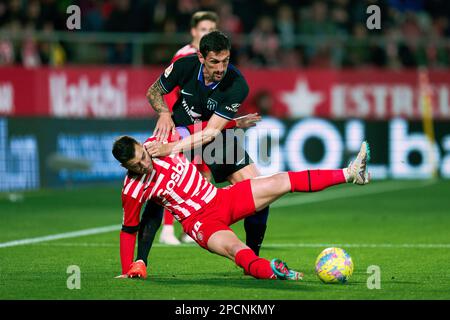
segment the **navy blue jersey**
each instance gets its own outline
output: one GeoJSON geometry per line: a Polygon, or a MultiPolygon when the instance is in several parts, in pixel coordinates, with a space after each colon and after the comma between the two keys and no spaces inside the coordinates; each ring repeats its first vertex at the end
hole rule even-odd
{"type": "Polygon", "coordinates": [[[203,66],[198,59],[197,55],[191,55],[182,58],[171,64],[159,78],[160,83],[163,89],[168,93],[178,86],[180,87],[180,95],[173,108],[173,119],[176,126],[187,126],[202,121],[208,121],[214,113],[215,114],[228,120],[233,119],[241,104],[247,96],[249,91],[248,85],[246,81],[239,71],[233,66],[229,64],[225,75],[221,81],[205,87],[203,76],[203,66]]]}

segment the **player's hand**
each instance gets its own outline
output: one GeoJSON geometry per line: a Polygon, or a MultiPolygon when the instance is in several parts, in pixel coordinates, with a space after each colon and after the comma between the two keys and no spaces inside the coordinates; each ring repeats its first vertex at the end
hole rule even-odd
{"type": "Polygon", "coordinates": [[[163,144],[162,142],[158,141],[153,141],[151,142],[146,144],[145,147],[146,151],[148,152],[151,157],[160,157],[170,155],[172,150],[172,145],[171,143],[167,143],[163,144]]]}
{"type": "Polygon", "coordinates": [[[133,262],[131,266],[129,271],[127,272],[127,276],[131,278],[140,278],[145,279],[147,276],[147,269],[145,264],[142,260],[138,260],[138,261],[133,262]]]}
{"type": "Polygon", "coordinates": [[[169,112],[160,112],[159,117],[153,134],[155,135],[158,141],[164,141],[168,140],[169,134],[173,131],[175,130],[175,125],[173,121],[169,112]]]}
{"type": "Polygon", "coordinates": [[[248,114],[246,115],[235,119],[237,128],[241,128],[243,129],[256,126],[256,123],[260,121],[262,119],[260,115],[257,114],[259,113],[251,113],[253,114],[248,114]]]}

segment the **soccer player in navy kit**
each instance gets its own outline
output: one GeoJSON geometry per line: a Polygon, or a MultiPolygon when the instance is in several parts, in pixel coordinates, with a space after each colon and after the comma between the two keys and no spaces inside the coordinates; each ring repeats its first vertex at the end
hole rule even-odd
{"type": "MultiPolygon", "coordinates": [[[[183,57],[195,54],[198,52],[201,38],[208,33],[217,29],[217,24],[219,19],[217,13],[210,11],[198,11],[193,14],[191,18],[191,28],[190,33],[192,37],[192,41],[188,44],[184,46],[176,52],[170,63],[173,63],[183,57]]],[[[175,236],[173,223],[174,219],[173,215],[165,209],[163,217],[163,223],[159,239],[160,242],[165,244],[176,245],[182,242],[187,243],[193,242],[192,238],[183,232],[179,240],[175,236]]],[[[166,103],[169,110],[172,111],[175,104],[181,95],[179,86],[164,96],[164,100],[166,103]]],[[[200,173],[210,181],[212,176],[211,171],[205,163],[201,161],[201,155],[198,155],[196,158],[192,159],[192,163],[196,166],[200,173]]]]}
{"type": "MultiPolygon", "coordinates": [[[[208,121],[206,128],[191,135],[194,141],[183,139],[178,143],[188,145],[194,148],[199,147],[211,141],[221,133],[229,121],[233,119],[241,104],[248,94],[248,86],[245,79],[237,69],[229,63],[231,45],[229,39],[219,31],[214,31],[202,37],[198,54],[182,58],[170,65],[148,90],[147,97],[152,107],[159,115],[154,134],[160,142],[166,140],[176,126],[185,126],[208,121]],[[173,107],[173,111],[171,113],[162,97],[178,86],[182,94],[173,107]]],[[[260,175],[259,171],[246,152],[235,137],[233,144],[224,146],[224,157],[230,150],[235,155],[245,155],[242,159],[234,159],[233,163],[213,163],[208,165],[216,182],[228,181],[233,184],[248,179],[254,178],[260,175]]],[[[258,255],[265,233],[269,208],[265,207],[255,214],[245,219],[244,226],[246,233],[246,244],[258,255]]],[[[171,151],[166,149],[170,144],[164,144],[150,150],[152,156],[168,155],[171,151]]],[[[151,247],[154,235],[146,242],[147,248],[151,247]]]]}

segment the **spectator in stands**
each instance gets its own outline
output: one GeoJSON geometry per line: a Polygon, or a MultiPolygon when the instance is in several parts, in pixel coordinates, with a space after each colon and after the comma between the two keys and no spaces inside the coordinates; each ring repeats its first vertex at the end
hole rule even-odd
{"type": "Polygon", "coordinates": [[[353,28],[353,40],[347,44],[345,52],[346,52],[344,59],[344,66],[351,67],[355,67],[369,64],[371,59],[371,54],[369,45],[368,32],[366,26],[362,24],[356,24],[353,28]]]}
{"type": "Polygon", "coordinates": [[[332,20],[336,25],[338,30],[343,34],[347,34],[351,33],[352,27],[352,20],[351,22],[348,9],[350,6],[350,0],[333,0],[331,4],[331,9],[330,16],[332,20]]]}
{"type": "Polygon", "coordinates": [[[291,49],[295,47],[295,41],[296,23],[293,9],[288,5],[281,5],[277,11],[276,25],[276,29],[279,36],[280,42],[280,47],[283,49],[291,49]]]}
{"type": "Polygon", "coordinates": [[[250,42],[251,50],[251,57],[253,62],[257,65],[268,66],[272,66],[277,65],[277,54],[279,50],[279,39],[277,34],[275,33],[273,19],[269,16],[261,16],[258,20],[257,24],[250,34],[251,44],[250,42]]]}
{"type": "Polygon", "coordinates": [[[426,61],[425,49],[423,45],[420,40],[421,32],[416,19],[414,15],[408,13],[401,29],[404,41],[399,44],[399,57],[401,62],[403,66],[408,68],[420,66],[424,66],[426,61]]]}
{"type": "Polygon", "coordinates": [[[104,23],[105,17],[103,9],[103,1],[97,0],[90,0],[84,5],[86,6],[81,8],[82,16],[82,26],[83,26],[82,30],[85,31],[100,32],[104,27],[104,23]]]}
{"type": "Polygon", "coordinates": [[[221,5],[218,11],[219,18],[220,24],[218,29],[220,30],[229,36],[238,35],[243,32],[243,25],[239,17],[233,13],[233,7],[229,1],[224,1],[221,5]]]}
{"type": "MultiPolygon", "coordinates": [[[[131,32],[136,31],[136,27],[137,23],[133,15],[132,4],[130,0],[115,0],[113,9],[109,17],[105,22],[105,30],[112,32],[131,32]]],[[[108,63],[113,64],[130,64],[132,61],[132,50],[131,43],[125,43],[121,42],[119,43],[111,44],[108,48],[108,63]]]]}
{"type": "Polygon", "coordinates": [[[307,61],[311,66],[318,67],[327,67],[331,66],[330,62],[331,56],[331,47],[337,45],[330,41],[329,37],[338,34],[338,29],[335,23],[330,18],[327,5],[325,2],[319,1],[315,1],[310,8],[303,11],[300,20],[299,29],[300,35],[314,36],[315,42],[308,43],[305,47],[305,53],[307,61]]]}
{"type": "Polygon", "coordinates": [[[8,39],[1,39],[0,37],[0,66],[3,65],[10,65],[14,63],[15,59],[15,53],[13,43],[8,39]]]}
{"type": "MultiPolygon", "coordinates": [[[[241,66],[322,67],[337,67],[346,66],[359,67],[371,65],[390,68],[415,67],[422,65],[434,68],[448,67],[450,54],[448,44],[450,33],[450,0],[312,0],[308,1],[286,0],[263,0],[259,1],[227,0],[223,3],[216,0],[80,0],[76,2],[82,9],[82,31],[111,32],[159,32],[164,39],[173,39],[187,31],[188,20],[193,11],[209,9],[218,12],[222,22],[220,29],[234,37],[232,51],[235,62],[241,66]],[[363,30],[367,17],[366,8],[374,3],[381,9],[381,30],[363,30]],[[347,43],[338,41],[340,35],[352,35],[347,43]],[[383,36],[383,41],[376,43],[378,36],[383,36]]],[[[14,35],[18,29],[18,37],[2,38],[0,52],[2,63],[21,63],[26,60],[26,65],[57,64],[64,60],[61,54],[64,50],[68,62],[98,62],[128,64],[133,63],[131,43],[111,44],[104,59],[98,47],[80,48],[79,43],[53,43],[48,44],[24,39],[25,34],[44,31],[50,24],[53,30],[65,31],[66,8],[75,2],[68,0],[0,0],[0,27],[4,35],[14,35]],[[57,52],[58,59],[50,59],[50,52],[57,52]]],[[[166,52],[184,42],[180,36],[180,43],[155,45],[155,43],[144,46],[144,55],[155,52],[145,63],[158,64],[167,58],[166,52]]]]}
{"type": "Polygon", "coordinates": [[[8,18],[7,13],[8,15],[8,7],[6,3],[6,2],[1,1],[3,2],[0,2],[0,28],[4,26],[6,23],[8,18]]]}

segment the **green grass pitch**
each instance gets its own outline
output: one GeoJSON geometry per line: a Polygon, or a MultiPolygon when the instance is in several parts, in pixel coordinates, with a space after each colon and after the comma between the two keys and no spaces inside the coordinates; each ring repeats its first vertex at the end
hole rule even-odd
{"type": "MultiPolygon", "coordinates": [[[[120,185],[60,190],[46,190],[24,193],[23,200],[11,201],[6,194],[0,194],[0,299],[195,299],[270,299],[279,300],[328,299],[450,299],[450,180],[431,181],[376,181],[365,187],[350,185],[334,187],[316,194],[289,194],[272,206],[261,256],[267,258],[278,257],[285,260],[291,268],[303,271],[306,276],[302,282],[258,280],[243,275],[242,271],[230,261],[210,253],[194,245],[173,247],[159,245],[156,238],[150,257],[149,276],[146,280],[113,278],[120,273],[119,246],[119,230],[101,233],[19,245],[4,246],[12,241],[34,238],[120,224],[122,219],[120,200],[120,185]],[[346,285],[328,285],[321,283],[314,273],[315,258],[322,250],[331,245],[343,247],[352,256],[355,267],[353,275],[346,285]],[[80,289],[67,289],[67,267],[77,265],[81,271],[80,289]],[[367,285],[371,273],[367,273],[368,266],[379,266],[381,273],[381,289],[369,289],[367,285]]],[[[241,221],[232,227],[242,240],[245,236],[241,221]]]]}

